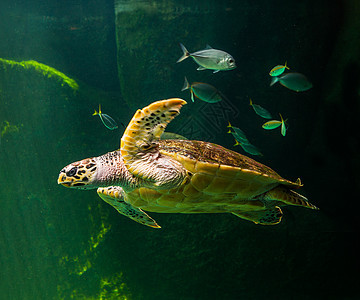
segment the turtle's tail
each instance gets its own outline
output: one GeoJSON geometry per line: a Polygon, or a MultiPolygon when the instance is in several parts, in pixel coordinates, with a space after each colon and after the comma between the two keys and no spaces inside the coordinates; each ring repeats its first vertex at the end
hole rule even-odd
{"type": "Polygon", "coordinates": [[[282,186],[280,185],[269,191],[263,194],[262,197],[263,200],[275,200],[283,202],[286,205],[291,205],[307,207],[308,208],[318,210],[319,208],[314,205],[310,203],[306,197],[294,191],[287,188],[288,187],[282,186]]]}

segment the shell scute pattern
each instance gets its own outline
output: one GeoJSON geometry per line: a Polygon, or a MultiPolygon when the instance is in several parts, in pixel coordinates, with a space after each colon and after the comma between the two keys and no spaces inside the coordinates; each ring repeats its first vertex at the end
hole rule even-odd
{"type": "Polygon", "coordinates": [[[231,166],[224,165],[220,165],[219,168],[216,173],[217,176],[229,178],[233,178],[237,176],[239,172],[238,168],[235,168],[231,166]]]}
{"type": "Polygon", "coordinates": [[[197,173],[193,175],[191,179],[191,184],[199,191],[203,191],[209,186],[213,179],[213,176],[202,173],[197,173]]]}
{"type": "Polygon", "coordinates": [[[196,200],[197,199],[201,198],[203,196],[203,192],[196,189],[194,185],[190,184],[188,184],[184,187],[183,192],[183,194],[188,198],[192,198],[196,200]]]}
{"type": "Polygon", "coordinates": [[[159,229],[159,225],[142,210],[163,213],[232,213],[244,219],[266,225],[276,224],[281,221],[282,213],[275,205],[295,205],[317,209],[303,196],[290,189],[302,186],[300,180],[294,182],[284,179],[270,168],[252,159],[218,145],[200,141],[178,140],[160,140],[161,135],[169,122],[178,114],[182,105],[187,103],[178,97],[155,102],[136,112],[121,138],[121,145],[119,150],[94,158],[93,165],[91,160],[84,160],[85,168],[78,163],[70,164],[61,171],[57,182],[67,187],[83,188],[97,186],[117,186],[118,195],[108,188],[98,190],[100,197],[113,206],[121,213],[142,224],[159,229]]]}
{"type": "Polygon", "coordinates": [[[227,189],[228,187],[231,183],[228,178],[214,177],[211,183],[204,191],[207,193],[224,193],[227,189]]]}
{"type": "Polygon", "coordinates": [[[184,195],[181,193],[169,193],[171,194],[164,195],[161,197],[156,201],[159,206],[170,207],[177,207],[178,204],[183,202],[184,198],[184,195]]]}
{"type": "Polygon", "coordinates": [[[207,173],[208,175],[225,177],[231,179],[237,179],[247,181],[255,180],[259,183],[267,184],[271,184],[275,182],[291,186],[296,188],[302,186],[297,182],[292,182],[283,178],[270,168],[252,159],[218,145],[213,144],[200,141],[178,140],[165,140],[159,142],[160,152],[172,157],[181,163],[185,168],[191,172],[196,172],[207,173]],[[167,152],[170,147],[171,151],[167,152]]]}

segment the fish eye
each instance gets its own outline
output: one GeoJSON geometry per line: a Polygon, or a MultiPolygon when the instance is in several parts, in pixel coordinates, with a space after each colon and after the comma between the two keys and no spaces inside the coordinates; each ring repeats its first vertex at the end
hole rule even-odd
{"type": "Polygon", "coordinates": [[[66,174],[67,176],[71,177],[75,175],[77,171],[77,167],[73,167],[73,168],[69,170],[66,174]]]}
{"type": "Polygon", "coordinates": [[[234,63],[234,60],[233,59],[229,59],[229,63],[234,63]]]}

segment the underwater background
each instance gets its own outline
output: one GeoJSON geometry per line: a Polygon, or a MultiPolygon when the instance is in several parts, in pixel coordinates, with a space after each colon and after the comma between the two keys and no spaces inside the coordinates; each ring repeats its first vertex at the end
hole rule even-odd
{"type": "Polygon", "coordinates": [[[241,0],[215,1],[165,0],[161,1],[109,0],[1,0],[0,8],[0,299],[327,299],[358,299],[359,265],[358,230],[360,170],[358,123],[360,112],[360,3],[356,0],[329,1],[321,0],[241,0]],[[260,226],[228,214],[150,214],[163,228],[158,230],[140,225],[123,216],[97,196],[96,192],[67,189],[56,184],[59,172],[67,163],[117,150],[123,130],[136,110],[154,101],[178,96],[189,102],[167,129],[190,138],[213,142],[246,155],[228,132],[227,122],[242,129],[263,154],[252,158],[271,167],[284,177],[293,180],[300,177],[305,186],[300,191],[321,210],[315,211],[297,207],[285,207],[283,221],[275,226],[260,226]],[[209,70],[197,71],[197,64],[191,59],[175,64],[182,53],[178,43],[182,43],[192,52],[203,49],[207,44],[230,53],[236,59],[237,69],[215,73],[209,70]],[[297,93],[278,84],[269,87],[271,68],[286,61],[291,70],[305,74],[314,86],[310,90],[297,93]],[[207,103],[198,99],[191,103],[189,90],[181,92],[185,75],[189,81],[209,82],[227,96],[219,103],[207,103]],[[288,121],[288,131],[284,138],[278,130],[266,131],[261,128],[264,119],[256,115],[248,103],[250,98],[276,115],[280,112],[288,121]],[[100,105],[119,125],[118,130],[108,130],[92,112],[100,105]]]}

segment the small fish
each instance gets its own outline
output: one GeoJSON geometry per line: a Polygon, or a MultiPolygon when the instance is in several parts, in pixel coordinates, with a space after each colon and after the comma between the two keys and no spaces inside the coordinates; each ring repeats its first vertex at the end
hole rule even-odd
{"type": "Polygon", "coordinates": [[[231,125],[229,121],[229,125],[226,127],[230,128],[228,132],[229,133],[231,133],[235,139],[236,143],[235,142],[234,146],[240,145],[244,151],[250,154],[255,155],[261,155],[262,157],[262,154],[257,147],[251,144],[247,138],[244,132],[240,129],[231,125]],[[235,131],[231,131],[232,128],[235,131]]]}
{"type": "Polygon", "coordinates": [[[99,103],[99,112],[95,111],[93,115],[94,116],[99,115],[100,118],[105,127],[111,130],[118,128],[118,126],[114,120],[108,115],[101,112],[101,107],[99,103]]]}
{"type": "Polygon", "coordinates": [[[275,83],[279,81],[281,85],[282,85],[289,89],[297,92],[309,90],[313,86],[303,74],[299,73],[287,73],[279,77],[273,77],[271,81],[270,86],[274,85],[275,83]]]}
{"type": "Polygon", "coordinates": [[[287,62],[285,62],[285,65],[278,65],[271,69],[271,71],[269,73],[270,76],[278,76],[282,74],[285,70],[286,69],[291,69],[287,66],[287,62]]]}
{"type": "Polygon", "coordinates": [[[230,130],[226,133],[231,133],[234,137],[237,142],[244,144],[248,144],[249,142],[244,132],[240,129],[231,125],[229,121],[229,125],[227,126],[229,129],[230,130]],[[235,131],[231,131],[232,128],[235,131]]]}
{"type": "Polygon", "coordinates": [[[184,60],[189,57],[192,57],[199,66],[197,70],[203,70],[207,69],[214,70],[214,73],[221,71],[230,70],[236,68],[235,60],[231,55],[221,50],[217,50],[212,48],[208,46],[203,50],[198,51],[190,54],[183,44],[180,43],[180,46],[184,54],[177,60],[177,64],[178,63],[184,60]]]}
{"type": "Polygon", "coordinates": [[[259,105],[255,104],[253,104],[251,97],[250,99],[250,106],[252,106],[256,114],[266,119],[271,119],[272,117],[271,113],[269,112],[265,109],[259,105]]]}
{"type": "Polygon", "coordinates": [[[185,76],[185,80],[184,85],[181,91],[185,90],[190,89],[191,95],[191,99],[194,103],[194,95],[199,99],[209,103],[215,103],[221,101],[222,99],[221,93],[214,87],[208,84],[199,82],[194,82],[190,85],[188,82],[187,78],[185,76]]]}
{"type": "Polygon", "coordinates": [[[277,120],[272,120],[267,122],[262,125],[262,129],[263,128],[267,130],[270,130],[275,129],[281,126],[281,133],[284,137],[286,135],[286,131],[287,129],[285,123],[288,120],[284,120],[281,114],[279,114],[281,119],[281,121],[277,120]]]}
{"type": "Polygon", "coordinates": [[[281,133],[284,137],[286,134],[286,130],[287,130],[284,119],[283,118],[281,114],[279,114],[281,119],[281,133]]]}
{"type": "Polygon", "coordinates": [[[181,135],[175,133],[167,132],[163,132],[161,136],[160,137],[161,140],[188,140],[187,138],[181,135]]]}
{"type": "Polygon", "coordinates": [[[257,147],[251,144],[244,144],[240,143],[239,145],[241,146],[244,151],[250,154],[254,155],[263,156],[263,155],[257,147]]]}
{"type": "Polygon", "coordinates": [[[281,126],[282,122],[277,120],[273,120],[269,121],[263,124],[262,127],[263,128],[267,130],[270,130],[275,129],[280,126],[281,126]]]}

